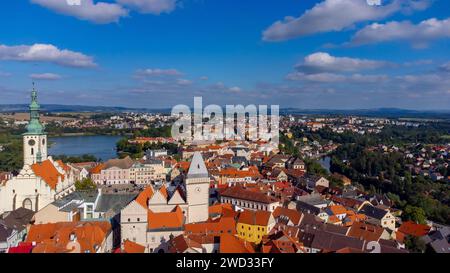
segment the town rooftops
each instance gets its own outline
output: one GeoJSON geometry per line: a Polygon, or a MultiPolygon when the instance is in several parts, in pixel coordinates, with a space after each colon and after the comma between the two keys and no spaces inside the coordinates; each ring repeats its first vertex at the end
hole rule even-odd
{"type": "Polygon", "coordinates": [[[26,242],[35,242],[37,246],[33,248],[33,253],[60,253],[77,252],[84,253],[86,252],[95,253],[111,231],[111,224],[106,221],[102,221],[98,222],[61,222],[48,224],[32,225],[27,236],[26,242]],[[79,245],[79,249],[73,247],[75,243],[79,245]]]}
{"type": "Polygon", "coordinates": [[[313,232],[314,234],[314,238],[311,245],[313,248],[321,250],[325,252],[333,252],[346,247],[349,247],[354,249],[363,250],[364,245],[364,241],[359,239],[350,237],[343,235],[328,232],[320,230],[317,230],[313,232]]]}
{"type": "Polygon", "coordinates": [[[249,190],[239,186],[233,186],[235,187],[230,187],[222,191],[220,194],[223,197],[225,197],[237,199],[257,202],[260,203],[269,204],[277,202],[279,202],[279,199],[273,197],[261,192],[249,190]]]}

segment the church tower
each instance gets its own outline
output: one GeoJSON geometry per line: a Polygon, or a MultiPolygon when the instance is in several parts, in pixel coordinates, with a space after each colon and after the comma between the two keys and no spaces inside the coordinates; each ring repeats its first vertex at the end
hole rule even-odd
{"type": "Polygon", "coordinates": [[[26,128],[27,132],[23,134],[23,149],[24,165],[31,165],[40,162],[47,159],[47,136],[44,130],[44,126],[41,124],[39,114],[40,106],[37,101],[37,93],[35,89],[33,83],[33,89],[31,95],[31,103],[29,107],[30,111],[30,119],[29,123],[26,128]]]}
{"type": "Polygon", "coordinates": [[[201,154],[200,152],[196,152],[193,156],[187,176],[186,181],[186,187],[188,208],[187,223],[203,222],[208,220],[209,214],[209,191],[210,181],[208,172],[201,154]]]}

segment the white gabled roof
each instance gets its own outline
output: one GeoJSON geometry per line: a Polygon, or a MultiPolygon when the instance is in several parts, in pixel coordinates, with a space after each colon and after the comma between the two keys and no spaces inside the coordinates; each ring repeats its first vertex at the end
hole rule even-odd
{"type": "Polygon", "coordinates": [[[189,170],[187,176],[187,178],[200,178],[209,177],[207,169],[202,156],[200,152],[195,152],[192,159],[189,170]]]}

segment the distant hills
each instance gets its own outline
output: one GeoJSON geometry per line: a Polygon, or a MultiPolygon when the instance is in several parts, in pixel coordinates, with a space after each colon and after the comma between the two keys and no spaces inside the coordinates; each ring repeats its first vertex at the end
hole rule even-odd
{"type": "MultiPolygon", "coordinates": [[[[94,106],[72,105],[46,104],[41,105],[41,112],[87,112],[110,113],[131,112],[129,111],[138,112],[161,113],[170,113],[171,109],[155,109],[133,108],[121,107],[99,106],[94,106]]],[[[28,104],[0,104],[0,112],[24,112],[28,111],[28,104]]]]}
{"type": "MultiPolygon", "coordinates": [[[[450,110],[411,110],[395,108],[358,109],[350,110],[328,109],[310,109],[288,108],[279,109],[281,114],[305,115],[349,115],[356,116],[379,117],[404,118],[415,118],[438,119],[450,119],[450,110]]],[[[46,104],[41,105],[43,112],[87,112],[110,113],[133,112],[160,113],[170,114],[171,109],[167,108],[158,109],[144,108],[113,107],[107,106],[94,106],[72,105],[46,104]]],[[[28,111],[28,104],[0,104],[0,112],[24,112],[28,111]]]]}
{"type": "Polygon", "coordinates": [[[344,115],[355,116],[378,117],[403,118],[416,118],[439,119],[450,119],[450,110],[413,110],[394,108],[359,109],[346,110],[330,109],[306,109],[286,108],[279,111],[284,114],[309,115],[344,115]]]}

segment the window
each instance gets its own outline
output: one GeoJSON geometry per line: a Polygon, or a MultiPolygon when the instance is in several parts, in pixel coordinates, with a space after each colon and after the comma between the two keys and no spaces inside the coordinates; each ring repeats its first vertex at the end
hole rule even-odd
{"type": "Polygon", "coordinates": [[[140,222],[140,218],[137,218],[137,222],[140,222]]]}
{"type": "Polygon", "coordinates": [[[26,198],[23,202],[23,208],[27,209],[32,210],[32,202],[31,200],[27,198],[27,200],[26,198]]]}
{"type": "Polygon", "coordinates": [[[132,221],[130,220],[132,219],[128,218],[128,222],[132,221]]]}

